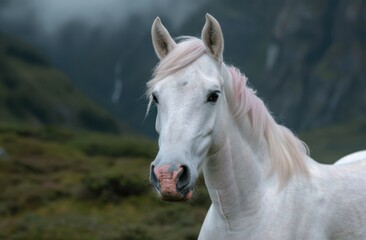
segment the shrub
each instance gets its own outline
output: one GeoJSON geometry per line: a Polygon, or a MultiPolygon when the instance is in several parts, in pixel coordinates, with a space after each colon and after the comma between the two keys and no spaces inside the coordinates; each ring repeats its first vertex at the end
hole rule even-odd
{"type": "Polygon", "coordinates": [[[91,199],[95,199],[100,200],[103,202],[117,202],[127,197],[135,195],[140,195],[144,193],[146,188],[145,189],[144,182],[140,178],[136,177],[127,176],[120,172],[118,172],[112,169],[87,175],[81,182],[81,187],[80,185],[76,192],[76,197],[83,200],[91,199]]]}
{"type": "Polygon", "coordinates": [[[81,239],[104,240],[153,240],[157,239],[149,232],[149,228],[138,224],[123,224],[122,222],[106,223],[101,217],[88,215],[77,213],[68,213],[64,214],[58,214],[50,216],[44,216],[36,214],[26,214],[21,218],[14,221],[6,221],[0,222],[0,239],[32,239],[36,240],[49,239],[68,239],[81,239]]]}
{"type": "Polygon", "coordinates": [[[66,195],[66,191],[61,186],[54,182],[49,181],[41,184],[37,183],[32,183],[24,182],[16,185],[11,188],[7,188],[6,190],[2,192],[0,196],[3,201],[3,206],[0,212],[4,215],[8,215],[9,214],[13,215],[21,211],[28,209],[33,209],[44,205],[49,202],[66,195]]]}
{"type": "Polygon", "coordinates": [[[152,240],[157,239],[150,234],[148,232],[144,227],[135,225],[129,226],[127,225],[124,229],[124,230],[121,236],[117,236],[119,237],[114,239],[119,239],[138,240],[152,240]]]}
{"type": "Polygon", "coordinates": [[[119,132],[118,124],[115,120],[108,116],[103,114],[98,114],[90,109],[86,108],[79,110],[78,116],[82,126],[84,126],[88,129],[105,132],[119,132]]]}
{"type": "Polygon", "coordinates": [[[74,140],[69,144],[76,148],[80,150],[89,156],[97,156],[120,157],[143,157],[151,159],[156,155],[156,144],[149,140],[141,138],[129,136],[130,137],[124,137],[116,135],[87,135],[80,138],[74,140]]]}

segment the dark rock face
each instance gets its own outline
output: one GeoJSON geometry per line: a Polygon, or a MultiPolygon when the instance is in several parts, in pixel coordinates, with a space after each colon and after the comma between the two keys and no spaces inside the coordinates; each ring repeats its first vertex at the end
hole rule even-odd
{"type": "MultiPolygon", "coordinates": [[[[218,1],[208,3],[206,11],[217,17],[221,24],[225,35],[225,60],[238,66],[248,76],[251,83],[265,101],[276,117],[279,122],[284,124],[294,130],[301,131],[330,124],[346,122],[366,114],[366,2],[355,0],[348,1],[344,0],[282,0],[274,2],[265,0],[253,1],[218,1]]],[[[183,28],[184,32],[189,31],[202,17],[203,12],[199,12],[196,16],[192,17],[183,28]]]]}
{"type": "Polygon", "coordinates": [[[366,112],[366,94],[365,67],[366,5],[361,1],[292,1],[291,5],[285,4],[279,13],[274,28],[273,39],[268,46],[266,70],[261,79],[264,83],[269,78],[271,83],[265,88],[266,96],[272,100],[270,104],[274,111],[279,113],[287,112],[286,123],[292,127],[299,130],[317,127],[330,123],[345,121],[350,118],[356,118],[366,112]],[[271,57],[275,59],[268,63],[271,57]]]}

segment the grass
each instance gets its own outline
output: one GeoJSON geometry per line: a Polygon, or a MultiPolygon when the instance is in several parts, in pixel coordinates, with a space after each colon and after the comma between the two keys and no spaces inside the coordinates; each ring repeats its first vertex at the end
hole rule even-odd
{"type": "MultiPolygon", "coordinates": [[[[207,210],[208,201],[201,200],[191,204],[167,204],[158,200],[148,184],[148,171],[150,162],[155,156],[157,149],[154,143],[144,138],[80,131],[51,127],[33,128],[4,124],[0,126],[0,148],[4,151],[0,158],[0,235],[0,239],[160,239],[160,236],[167,236],[166,239],[196,239],[201,224],[207,210]]],[[[202,183],[198,188],[204,192],[202,183]]]]}

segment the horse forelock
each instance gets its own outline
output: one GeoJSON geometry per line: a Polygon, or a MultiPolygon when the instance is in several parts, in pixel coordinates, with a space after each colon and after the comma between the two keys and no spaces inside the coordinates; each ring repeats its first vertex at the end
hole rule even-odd
{"type": "Polygon", "coordinates": [[[260,98],[256,96],[256,91],[247,86],[247,78],[237,68],[230,66],[226,67],[232,79],[232,87],[233,101],[232,112],[237,121],[243,121],[243,117],[248,117],[251,125],[251,129],[253,136],[263,135],[267,143],[269,150],[269,154],[271,159],[270,174],[275,172],[279,174],[281,186],[295,173],[298,173],[308,175],[308,170],[304,159],[308,153],[308,147],[288,129],[285,127],[276,123],[263,102],[260,98]]]}
{"type": "Polygon", "coordinates": [[[153,78],[147,83],[148,91],[148,97],[151,93],[152,86],[166,77],[182,69],[190,64],[206,53],[206,49],[202,40],[192,37],[181,37],[177,39],[181,40],[177,45],[166,57],[161,60],[155,68],[153,74],[153,78]]]}

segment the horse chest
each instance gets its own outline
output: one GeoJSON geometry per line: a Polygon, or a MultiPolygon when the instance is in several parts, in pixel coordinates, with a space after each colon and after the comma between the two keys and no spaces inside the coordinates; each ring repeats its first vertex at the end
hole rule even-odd
{"type": "Polygon", "coordinates": [[[237,219],[227,220],[212,205],[208,212],[200,233],[199,239],[235,239],[274,239],[282,240],[305,239],[329,239],[326,224],[327,226],[327,218],[325,214],[321,213],[318,208],[306,208],[299,206],[288,206],[291,208],[284,209],[274,205],[270,210],[264,208],[263,212],[258,212],[258,216],[252,216],[251,218],[239,217],[237,219]]]}

